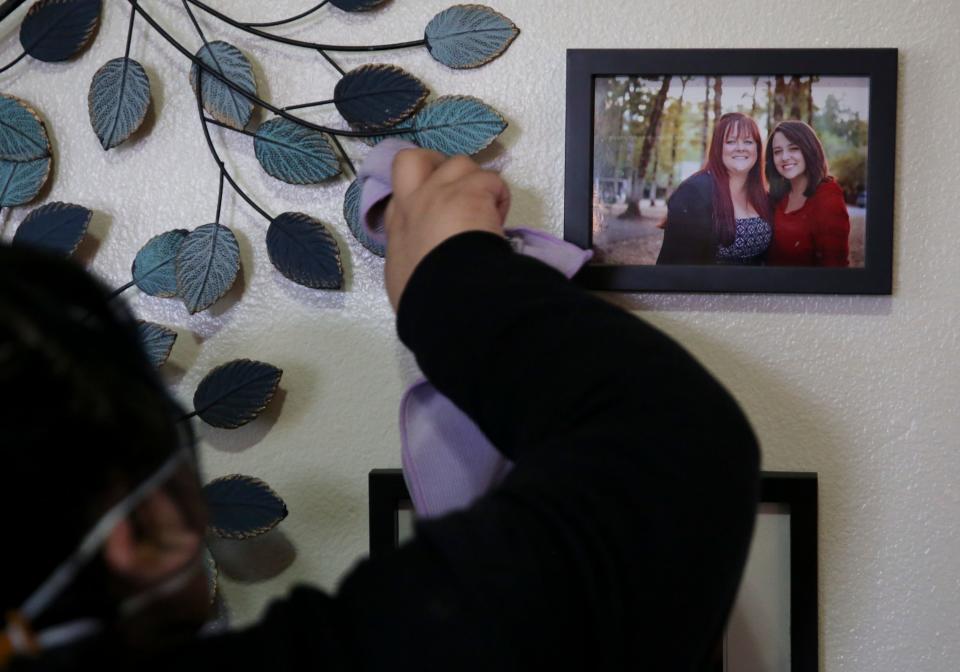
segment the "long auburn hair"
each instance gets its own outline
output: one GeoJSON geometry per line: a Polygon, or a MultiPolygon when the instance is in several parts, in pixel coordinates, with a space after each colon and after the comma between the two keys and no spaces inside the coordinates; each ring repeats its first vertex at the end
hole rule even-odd
{"type": "Polygon", "coordinates": [[[771,149],[773,137],[778,131],[792,143],[799,147],[805,163],[805,171],[808,181],[804,196],[809,197],[813,195],[820,183],[829,178],[829,168],[823,147],[814,129],[804,122],[797,120],[780,121],[770,133],[767,144],[766,165],[766,172],[770,185],[770,197],[775,204],[790,192],[791,186],[789,180],[781,176],[774,163],[773,153],[771,149]]]}
{"type": "Polygon", "coordinates": [[[714,231],[719,242],[724,245],[732,245],[736,234],[736,225],[734,209],[729,186],[729,175],[723,163],[723,146],[727,137],[733,133],[736,137],[747,134],[752,138],[757,149],[757,160],[748,173],[746,186],[748,202],[764,220],[771,221],[771,210],[763,172],[764,158],[762,141],[759,129],[752,117],[738,112],[723,114],[715,124],[705,165],[700,172],[709,174],[714,181],[713,200],[713,219],[714,231]]]}

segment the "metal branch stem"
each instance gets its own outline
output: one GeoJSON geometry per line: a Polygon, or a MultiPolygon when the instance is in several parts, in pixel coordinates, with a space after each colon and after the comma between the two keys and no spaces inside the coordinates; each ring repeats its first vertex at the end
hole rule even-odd
{"type": "Polygon", "coordinates": [[[131,9],[124,56],[125,59],[129,58],[129,55],[131,47],[133,29],[136,16],[136,9],[138,0],[132,0],[133,5],[131,9]]]}
{"type": "MultiPolygon", "coordinates": [[[[223,179],[227,181],[238,195],[242,198],[256,211],[270,223],[274,219],[264,210],[236,183],[227,170],[214,145],[210,135],[206,117],[203,110],[202,101],[202,79],[203,73],[198,71],[197,75],[196,96],[198,113],[206,141],[209,149],[220,170],[221,181],[220,186],[221,194],[218,200],[222,200],[223,179]]],[[[204,34],[188,5],[187,0],[183,0],[183,4],[205,46],[208,44],[204,34]]],[[[218,216],[217,223],[219,223],[219,214],[220,206],[218,202],[218,216]]],[[[131,0],[135,8],[137,0],[131,0]]]]}
{"type": "Polygon", "coordinates": [[[209,124],[211,124],[251,137],[256,138],[258,134],[244,129],[238,129],[218,120],[205,116],[204,121],[209,124]]]}
{"type": "Polygon", "coordinates": [[[248,91],[220,73],[195,56],[173,37],[147,12],[133,0],[128,0],[153,29],[170,44],[193,63],[199,70],[219,80],[226,86],[252,102],[277,115],[311,129],[333,135],[364,138],[368,137],[398,135],[410,132],[412,129],[408,127],[398,127],[379,129],[373,132],[338,129],[322,126],[293,115],[248,91]]]}
{"type": "Polygon", "coordinates": [[[238,195],[243,199],[268,222],[272,222],[274,218],[264,210],[239,186],[226,169],[224,164],[217,151],[212,141],[206,119],[203,113],[202,100],[199,90],[199,86],[202,74],[198,73],[198,85],[197,100],[198,110],[205,138],[209,149],[220,170],[223,177],[231,186],[238,195]]]}
{"type": "Polygon", "coordinates": [[[330,0],[322,0],[322,2],[299,14],[285,19],[267,22],[245,22],[241,25],[254,28],[273,27],[294,22],[311,14],[318,10],[327,4],[330,0]]]}
{"type": "Polygon", "coordinates": [[[318,50],[321,55],[330,65],[336,69],[341,76],[345,76],[347,74],[340,65],[331,57],[323,50],[318,50]]]}
{"type": "Polygon", "coordinates": [[[111,300],[115,298],[131,287],[135,285],[135,280],[131,280],[131,281],[123,285],[112,292],[108,296],[108,300],[111,300]]]}
{"type": "Polygon", "coordinates": [[[361,46],[343,45],[332,45],[309,42],[281,36],[260,30],[238,21],[222,13],[198,0],[187,0],[192,4],[209,14],[234,27],[262,38],[291,46],[316,50],[351,52],[369,52],[390,50],[422,46],[426,44],[425,39],[393,44],[361,46]]]}
{"type": "Polygon", "coordinates": [[[283,110],[293,110],[324,105],[331,104],[335,103],[335,99],[329,99],[325,100],[307,103],[298,104],[284,107],[283,110]]]}
{"type": "Polygon", "coordinates": [[[225,172],[222,167],[219,173],[219,186],[216,211],[215,223],[220,224],[224,187],[224,174],[225,172]]]}
{"type": "Polygon", "coordinates": [[[4,66],[0,67],[0,73],[4,72],[11,68],[24,58],[28,52],[24,51],[12,61],[4,66]]]}
{"type": "Polygon", "coordinates": [[[349,167],[354,176],[357,177],[357,172],[355,167],[352,161],[346,152],[344,148],[339,140],[336,136],[331,136],[332,140],[349,167]]]}
{"type": "Polygon", "coordinates": [[[0,23],[4,20],[26,2],[26,0],[6,0],[0,7],[0,23]]]}

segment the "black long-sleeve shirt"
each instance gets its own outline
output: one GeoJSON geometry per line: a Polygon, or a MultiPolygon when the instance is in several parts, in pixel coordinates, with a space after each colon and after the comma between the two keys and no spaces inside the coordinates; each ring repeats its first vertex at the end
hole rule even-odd
{"type": "Polygon", "coordinates": [[[742,571],[753,526],[758,483],[758,450],[752,431],[732,397],[679,345],[641,320],[585,292],[543,263],[513,253],[503,238],[480,232],[458,235],[428,254],[412,275],[399,306],[398,331],[429,379],[480,426],[496,447],[517,464],[504,482],[469,509],[417,524],[415,538],[390,556],[361,562],[347,576],[334,596],[306,586],[273,603],[259,623],[245,630],[203,640],[151,659],[140,667],[274,671],[313,670],[699,670],[718,641],[742,571]]]}

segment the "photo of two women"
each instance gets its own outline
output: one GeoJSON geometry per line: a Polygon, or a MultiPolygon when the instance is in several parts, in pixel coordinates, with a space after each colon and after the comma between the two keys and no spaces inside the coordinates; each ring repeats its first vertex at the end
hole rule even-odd
{"type": "Polygon", "coordinates": [[[869,78],[858,77],[768,75],[748,76],[691,76],[667,75],[659,77],[607,76],[595,79],[594,176],[592,237],[595,263],[621,265],[731,265],[856,268],[864,266],[869,78]]]}

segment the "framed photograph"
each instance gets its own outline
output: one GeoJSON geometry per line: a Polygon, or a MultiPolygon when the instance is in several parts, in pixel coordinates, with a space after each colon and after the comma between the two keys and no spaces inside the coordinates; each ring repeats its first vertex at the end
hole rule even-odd
{"type": "MultiPolygon", "coordinates": [[[[761,499],[754,536],[745,572],[723,641],[719,644],[711,672],[817,672],[819,659],[818,614],[817,510],[817,478],[815,473],[763,472],[761,482],[761,499]]],[[[413,507],[400,469],[375,469],[369,475],[370,531],[370,555],[377,557],[387,554],[413,535],[413,507]]]]}
{"type": "Polygon", "coordinates": [[[645,291],[890,294],[892,289],[893,210],[898,53],[896,49],[686,49],[678,50],[568,50],[567,59],[564,238],[595,255],[576,278],[589,289],[645,291]]]}

